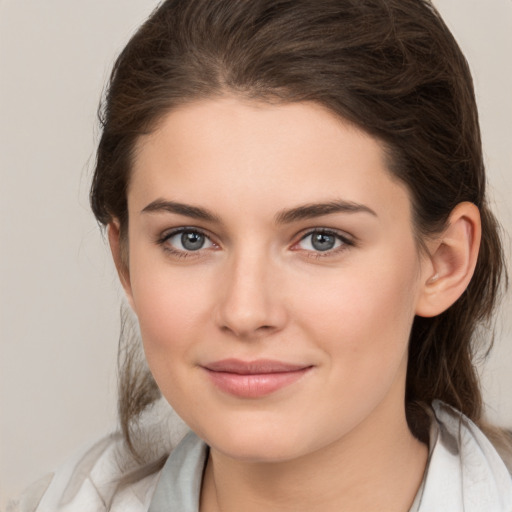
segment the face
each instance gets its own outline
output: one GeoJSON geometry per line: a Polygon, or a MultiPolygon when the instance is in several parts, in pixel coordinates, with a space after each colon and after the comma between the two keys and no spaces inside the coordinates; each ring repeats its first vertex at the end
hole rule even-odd
{"type": "Polygon", "coordinates": [[[185,105],[167,115],[156,131],[140,139],[128,192],[129,222],[128,241],[129,267],[125,276],[126,291],[139,321],[148,364],[163,394],[191,428],[215,449],[229,456],[246,460],[289,460],[344,441],[363,429],[381,431],[403,412],[408,339],[426,270],[415,243],[408,191],[388,173],[380,142],[312,103],[272,105],[227,97],[185,105]]]}

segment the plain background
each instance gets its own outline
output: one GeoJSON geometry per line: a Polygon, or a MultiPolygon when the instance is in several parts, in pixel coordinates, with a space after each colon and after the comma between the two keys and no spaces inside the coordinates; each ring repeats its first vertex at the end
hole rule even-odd
{"type": "MultiPolygon", "coordinates": [[[[113,60],[136,27],[158,3],[154,0],[0,0],[0,329],[0,508],[26,485],[62,462],[68,455],[115,428],[115,365],[121,295],[105,241],[88,208],[88,190],[98,132],[95,111],[113,60]]],[[[436,4],[461,45],[472,67],[479,104],[486,161],[496,210],[507,232],[512,234],[512,0],[436,0],[436,4]]],[[[503,303],[495,348],[482,371],[489,416],[498,423],[512,426],[512,303],[503,303]]]]}

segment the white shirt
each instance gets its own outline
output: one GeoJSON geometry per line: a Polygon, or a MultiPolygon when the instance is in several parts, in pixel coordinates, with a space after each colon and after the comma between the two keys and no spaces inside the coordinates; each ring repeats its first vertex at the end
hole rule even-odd
{"type": "MultiPolygon", "coordinates": [[[[37,483],[15,504],[7,511],[33,512],[198,512],[201,480],[208,453],[208,446],[190,431],[173,451],[160,471],[127,486],[118,491],[115,482],[120,477],[116,454],[122,441],[120,436],[113,436],[102,441],[54,474],[37,483]]],[[[437,401],[433,403],[434,418],[430,433],[430,454],[425,476],[410,512],[512,512],[512,478],[503,461],[490,442],[473,422],[446,404],[437,401]]]]}

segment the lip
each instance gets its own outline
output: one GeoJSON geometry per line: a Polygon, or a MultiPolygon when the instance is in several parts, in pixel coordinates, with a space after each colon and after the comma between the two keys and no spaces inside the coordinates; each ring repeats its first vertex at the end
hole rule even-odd
{"type": "Polygon", "coordinates": [[[273,360],[266,360],[244,361],[236,359],[227,359],[209,363],[203,366],[213,384],[222,391],[228,394],[243,398],[260,398],[271,394],[298,381],[312,369],[311,365],[294,364],[273,360]]]}

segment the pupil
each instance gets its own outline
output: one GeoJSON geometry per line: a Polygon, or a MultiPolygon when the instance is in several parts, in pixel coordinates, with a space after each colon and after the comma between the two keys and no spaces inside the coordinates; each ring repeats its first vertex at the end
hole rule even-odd
{"type": "Polygon", "coordinates": [[[317,233],[312,236],[312,245],[316,250],[320,251],[324,251],[329,250],[333,248],[335,244],[335,237],[332,235],[321,233],[317,233]]]}
{"type": "Polygon", "coordinates": [[[183,233],[181,237],[181,241],[183,246],[186,250],[190,250],[192,251],[201,249],[204,243],[204,235],[199,233],[191,232],[186,232],[188,233],[183,233]]]}

